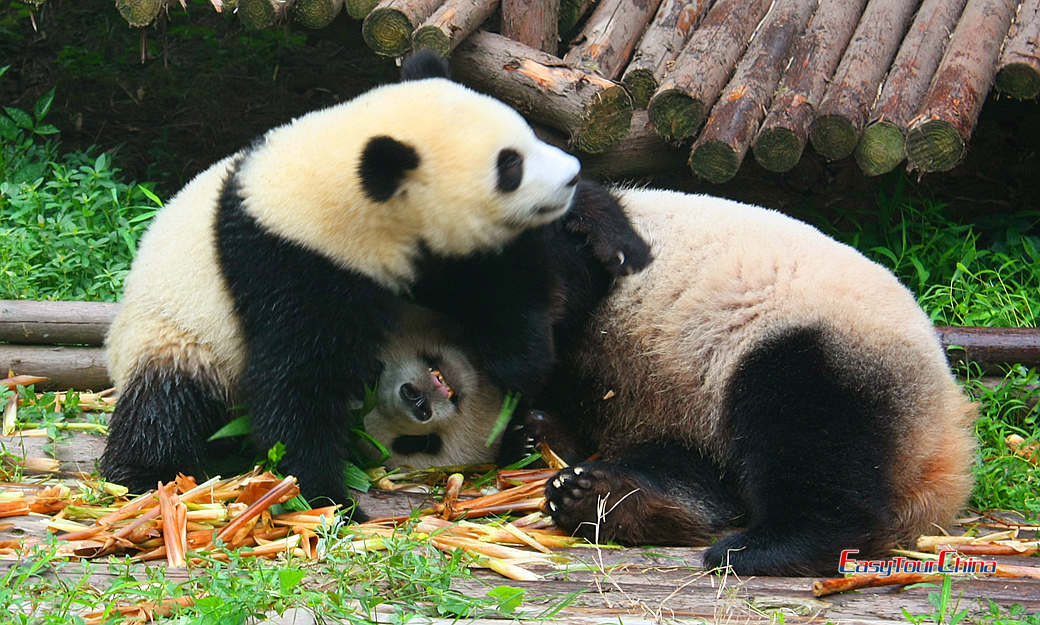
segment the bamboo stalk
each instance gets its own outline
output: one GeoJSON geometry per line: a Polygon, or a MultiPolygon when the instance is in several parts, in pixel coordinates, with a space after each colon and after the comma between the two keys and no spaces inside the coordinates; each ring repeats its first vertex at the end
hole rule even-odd
{"type": "Polygon", "coordinates": [[[558,36],[558,23],[560,8],[560,0],[501,0],[501,32],[503,36],[533,48],[556,55],[558,36]]]}
{"type": "Polygon", "coordinates": [[[1040,0],[1023,0],[998,62],[998,70],[995,81],[998,90],[1012,97],[1020,99],[1032,99],[1040,95],[1040,0]]]}
{"type": "Polygon", "coordinates": [[[680,141],[694,136],[728,80],[736,63],[743,53],[754,30],[770,7],[772,0],[717,0],[675,60],[673,69],[650,100],[648,110],[651,123],[656,131],[670,141],[680,141]]]}
{"type": "Polygon", "coordinates": [[[942,580],[942,575],[917,573],[893,573],[888,575],[872,574],[853,575],[848,577],[817,580],[813,581],[813,593],[816,598],[857,589],[895,585],[904,585],[937,581],[942,580]]]}
{"type": "Polygon", "coordinates": [[[383,0],[365,17],[362,27],[362,35],[367,45],[378,54],[389,56],[399,56],[405,54],[411,48],[412,36],[415,29],[434,13],[434,12],[445,0],[383,0]]]}
{"type": "Polygon", "coordinates": [[[786,0],[775,5],[766,17],[718,102],[713,107],[703,131],[692,147],[689,159],[690,168],[700,177],[715,183],[725,182],[735,176],[753,139],[788,59],[792,42],[803,31],[817,4],[817,0],[786,0]]]}
{"type": "Polygon", "coordinates": [[[618,77],[631,55],[637,40],[658,8],[661,0],[645,0],[641,3],[628,0],[601,0],[589,18],[577,39],[576,43],[563,58],[564,62],[576,69],[613,80],[618,77]]]}
{"type": "Polygon", "coordinates": [[[945,53],[915,118],[910,121],[906,144],[909,167],[923,172],[946,171],[955,166],[964,156],[967,144],[994,78],[1000,45],[1009,29],[1017,2],[1013,0],[969,0],[953,33],[945,53]]]}
{"type": "Polygon", "coordinates": [[[663,0],[652,21],[642,36],[625,70],[622,80],[632,97],[636,109],[646,109],[652,96],[670,68],[691,34],[711,4],[711,0],[663,0]]]}
{"type": "Polygon", "coordinates": [[[621,86],[600,77],[566,68],[560,59],[495,34],[479,31],[468,38],[457,48],[452,57],[453,72],[460,80],[481,90],[494,93],[534,120],[568,133],[570,145],[588,153],[602,152],[622,138],[630,127],[632,114],[631,99],[621,86]]]}
{"type": "Polygon", "coordinates": [[[935,73],[949,38],[964,7],[965,0],[924,0],[902,44],[869,117],[869,122],[856,148],[855,156],[860,169],[868,176],[880,175],[892,170],[906,158],[905,137],[910,120],[916,112],[935,73]]]}
{"type": "Polygon", "coordinates": [[[494,0],[448,0],[416,29],[412,36],[412,45],[414,49],[429,48],[447,57],[453,49],[463,40],[478,29],[494,12],[498,2],[494,0]]]}
{"type": "Polygon", "coordinates": [[[753,153],[757,162],[769,171],[784,172],[793,168],[801,158],[808,139],[809,129],[813,121],[816,107],[824,96],[828,82],[839,62],[857,24],[867,0],[822,0],[804,34],[795,45],[790,64],[785,72],[773,101],[753,144],[753,153]]]}

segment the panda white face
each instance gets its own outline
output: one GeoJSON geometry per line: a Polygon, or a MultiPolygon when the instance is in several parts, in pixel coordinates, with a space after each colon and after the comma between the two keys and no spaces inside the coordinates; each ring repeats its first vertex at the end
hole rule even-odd
{"type": "Polygon", "coordinates": [[[363,271],[385,285],[406,287],[413,277],[415,252],[420,243],[437,255],[457,257],[501,248],[526,229],[542,225],[563,215],[571,204],[580,167],[578,159],[537,139],[525,120],[508,105],[443,78],[429,78],[379,87],[346,103],[309,114],[273,130],[247,154],[238,173],[245,208],[267,229],[316,251],[346,267],[363,271]]]}
{"type": "Polygon", "coordinates": [[[384,368],[379,380],[377,406],[365,418],[365,430],[391,451],[387,465],[421,467],[489,461],[494,459],[497,449],[484,444],[494,425],[503,399],[501,393],[473,367],[470,358],[446,337],[443,321],[419,308],[404,311],[401,332],[394,337],[382,353],[384,368]]]}

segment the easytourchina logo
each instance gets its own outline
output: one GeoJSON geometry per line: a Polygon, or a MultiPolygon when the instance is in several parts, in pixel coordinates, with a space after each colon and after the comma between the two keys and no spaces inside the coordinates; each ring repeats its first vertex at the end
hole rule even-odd
{"type": "Polygon", "coordinates": [[[955,573],[969,574],[974,573],[995,573],[997,565],[996,561],[980,560],[958,554],[955,550],[940,550],[938,560],[915,560],[900,556],[885,560],[858,560],[853,557],[859,553],[859,549],[842,550],[839,563],[839,573],[844,574],[874,574],[884,577],[897,573],[915,573],[932,574],[955,573]]]}

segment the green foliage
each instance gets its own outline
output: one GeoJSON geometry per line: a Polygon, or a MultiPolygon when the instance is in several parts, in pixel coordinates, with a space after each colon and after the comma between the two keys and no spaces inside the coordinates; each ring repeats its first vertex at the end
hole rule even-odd
{"type": "MultiPolygon", "coordinates": [[[[922,625],[926,623],[934,623],[938,625],[956,625],[967,616],[969,608],[958,610],[960,602],[959,597],[951,603],[952,597],[952,578],[948,575],[944,575],[939,591],[929,593],[928,598],[935,611],[926,615],[913,615],[903,608],[902,612],[909,622],[915,625],[922,625]]],[[[926,583],[924,584],[917,584],[911,587],[934,587],[934,584],[926,583]]]]}
{"type": "Polygon", "coordinates": [[[1004,441],[1009,434],[1018,434],[1026,439],[1026,444],[1040,442],[1040,375],[1040,371],[1019,366],[1012,366],[999,385],[991,388],[985,385],[977,368],[971,367],[964,372],[966,389],[979,404],[980,416],[975,425],[982,461],[975,466],[976,483],[972,501],[973,506],[983,509],[999,508],[1018,511],[1034,519],[1040,519],[1040,468],[1023,457],[1013,454],[1004,441]]]}
{"type": "Polygon", "coordinates": [[[57,144],[45,139],[58,130],[44,121],[54,97],[53,89],[37,101],[31,113],[8,105],[0,116],[0,299],[59,299],[112,301],[117,297],[135,251],[137,240],[160,204],[158,198],[143,186],[121,181],[108,153],[94,154],[94,150],[59,155],[57,144]]]}
{"type": "Polygon", "coordinates": [[[936,324],[1012,327],[1035,327],[1040,318],[1040,238],[1036,233],[1040,220],[1040,212],[1001,213],[972,223],[961,223],[950,216],[949,206],[909,195],[904,190],[904,178],[898,178],[890,191],[881,193],[875,211],[868,215],[850,215],[841,228],[825,223],[824,228],[828,233],[862,251],[874,260],[891,269],[916,295],[920,304],[936,324]]]}

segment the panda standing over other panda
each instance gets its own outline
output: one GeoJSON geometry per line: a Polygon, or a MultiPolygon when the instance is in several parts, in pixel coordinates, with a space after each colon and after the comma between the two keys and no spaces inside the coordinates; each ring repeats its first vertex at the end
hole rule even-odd
{"type": "Polygon", "coordinates": [[[547,267],[501,260],[551,257],[559,231],[579,238],[606,272],[625,273],[649,263],[647,249],[616,204],[591,202],[568,213],[577,188],[595,196],[598,187],[578,182],[578,160],[538,140],[520,115],[504,104],[446,79],[446,63],[429,55],[417,55],[404,65],[405,82],[374,89],[346,103],[308,114],[265,134],[251,146],[211,167],[193,180],[162,209],[143,238],[126,283],[121,308],[106,339],[108,366],[120,395],[101,462],[102,475],[140,492],[181,472],[197,471],[205,454],[205,439],[227,420],[229,406],[243,401],[252,417],[255,442],[263,450],[280,441],[287,447],[280,469],[298,476],[303,494],[347,501],[342,472],[347,436],[346,410],[379,377],[380,350],[396,330],[400,306],[413,299],[466,319],[480,367],[499,388],[536,394],[555,362],[553,330],[561,314],[583,314],[578,308],[561,311],[553,299],[555,278],[547,267]]]}
{"type": "MultiPolygon", "coordinates": [[[[951,522],[970,496],[975,443],[971,425],[976,412],[954,380],[930,320],[890,272],[810,226],[770,210],[706,196],[632,188],[616,192],[629,217],[650,244],[654,261],[644,272],[618,280],[579,336],[564,350],[551,387],[537,402],[550,414],[529,413],[523,421],[529,434],[580,463],[559,473],[545,488],[550,511],[558,526],[589,538],[628,544],[710,545],[703,560],[708,567],[730,564],[737,573],[771,575],[834,574],[842,549],[860,549],[857,558],[867,558],[951,522]],[[602,454],[598,461],[582,462],[594,449],[602,454]]],[[[442,405],[438,418],[425,422],[415,417],[414,402],[387,394],[365,425],[392,447],[394,465],[434,465],[486,459],[483,441],[497,415],[480,404],[442,405]]],[[[379,384],[392,388],[422,378],[415,353],[398,344],[379,384]]],[[[481,395],[490,390],[475,376],[438,372],[453,391],[481,395]]],[[[410,343],[438,353],[450,353],[449,336],[430,331],[410,343]]]]}

